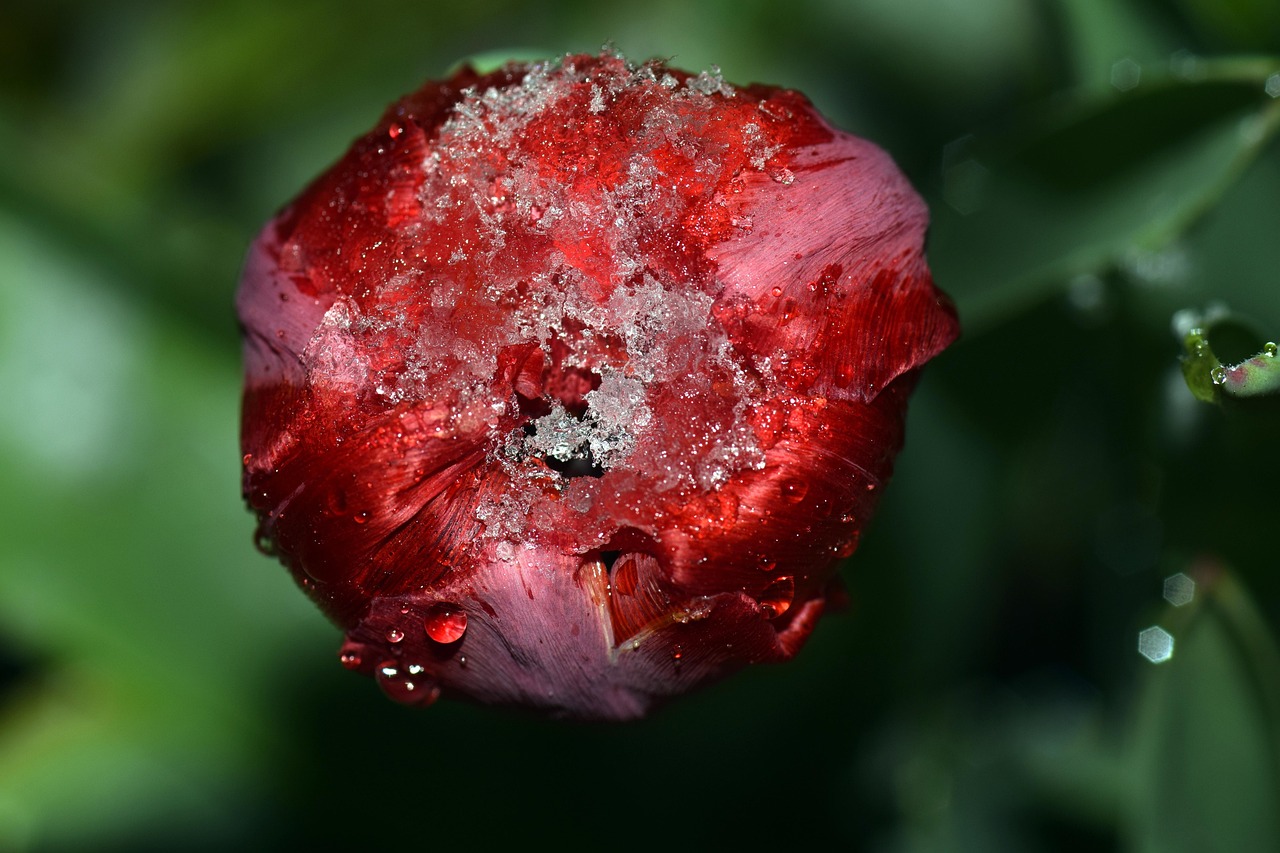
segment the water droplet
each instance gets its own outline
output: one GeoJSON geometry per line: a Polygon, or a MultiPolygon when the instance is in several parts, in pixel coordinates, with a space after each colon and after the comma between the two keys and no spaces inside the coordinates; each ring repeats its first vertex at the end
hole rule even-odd
{"type": "Polygon", "coordinates": [[[396,139],[403,133],[404,129],[403,125],[398,122],[392,122],[388,129],[388,136],[392,139],[396,139]]]}
{"type": "Polygon", "coordinates": [[[779,297],[783,294],[783,289],[779,286],[774,286],[772,289],[772,293],[774,297],[779,297]]]}
{"type": "Polygon", "coordinates": [[[339,661],[345,668],[353,670],[360,668],[363,662],[362,652],[364,646],[348,641],[341,648],[339,654],[339,661]]]}
{"type": "Polygon", "coordinates": [[[404,632],[397,628],[389,628],[385,635],[388,642],[393,644],[400,643],[404,638],[404,632]]]}
{"type": "Polygon", "coordinates": [[[849,557],[857,550],[860,534],[855,532],[851,537],[842,543],[838,543],[835,548],[834,552],[838,558],[843,559],[849,557]]]}
{"type": "Polygon", "coordinates": [[[325,497],[325,502],[326,508],[331,515],[341,516],[346,514],[349,508],[347,502],[345,492],[339,488],[334,488],[327,493],[325,497]]]}
{"type": "Polygon", "coordinates": [[[672,653],[672,659],[676,666],[679,666],[684,654],[682,645],[677,644],[673,646],[672,653]]]}
{"type": "Polygon", "coordinates": [[[242,458],[242,463],[244,466],[248,466],[252,460],[253,456],[251,453],[245,453],[242,458]]]}
{"type": "Polygon", "coordinates": [[[798,309],[798,305],[795,299],[787,298],[782,305],[782,311],[780,320],[783,325],[790,323],[792,319],[796,316],[798,309]]]}
{"type": "Polygon", "coordinates": [[[1275,342],[1268,342],[1264,344],[1262,352],[1265,357],[1276,357],[1280,349],[1275,342]]]}
{"type": "Polygon", "coordinates": [[[837,370],[835,381],[837,387],[844,388],[848,387],[852,382],[855,373],[854,366],[850,363],[842,363],[837,370]]]}
{"type": "Polygon", "coordinates": [[[779,491],[781,499],[788,504],[796,504],[802,501],[807,494],[809,486],[805,481],[797,479],[790,479],[784,481],[780,484],[779,491]]]}
{"type": "Polygon", "coordinates": [[[370,514],[366,511],[361,511],[352,516],[352,520],[357,524],[363,524],[368,521],[370,514]]]}
{"type": "Polygon", "coordinates": [[[269,557],[276,557],[278,554],[275,543],[270,534],[258,528],[254,535],[254,544],[256,549],[261,553],[269,557]]]}
{"type": "Polygon", "coordinates": [[[1224,383],[1226,378],[1226,372],[1224,368],[1220,366],[1213,368],[1210,373],[1211,380],[1214,385],[1220,385],[1224,383]]]}
{"type": "Polygon", "coordinates": [[[457,605],[448,603],[437,603],[429,609],[424,620],[424,628],[428,636],[434,641],[441,644],[447,644],[456,642],[462,638],[467,628],[468,618],[466,612],[460,609],[457,605]]]}
{"type": "Polygon", "coordinates": [[[775,618],[785,613],[790,607],[794,597],[794,577],[789,575],[777,578],[766,587],[759,599],[762,611],[767,618],[775,618]]]}
{"type": "Polygon", "coordinates": [[[440,695],[440,687],[426,676],[422,667],[416,667],[418,674],[410,674],[409,668],[401,669],[395,661],[389,660],[380,664],[375,672],[375,678],[379,686],[388,697],[397,702],[408,705],[423,706],[432,704],[440,695]]]}

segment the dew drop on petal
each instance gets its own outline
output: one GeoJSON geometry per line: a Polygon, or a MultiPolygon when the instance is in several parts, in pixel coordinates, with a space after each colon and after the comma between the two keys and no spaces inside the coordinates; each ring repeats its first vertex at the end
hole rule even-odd
{"type": "Polygon", "coordinates": [[[353,670],[357,669],[363,664],[362,647],[356,643],[346,642],[341,648],[339,654],[339,661],[345,668],[353,670]]]}
{"type": "Polygon", "coordinates": [[[254,536],[254,543],[255,547],[259,552],[268,557],[275,557],[278,553],[274,542],[271,536],[262,530],[257,530],[254,536]]]}
{"type": "MultiPolygon", "coordinates": [[[[341,488],[334,488],[327,493],[325,497],[325,508],[330,515],[337,516],[345,515],[348,511],[348,507],[345,494],[341,488]]],[[[358,522],[362,522],[362,519],[357,519],[358,522]]]]}
{"type": "Polygon", "coordinates": [[[390,628],[386,633],[386,638],[389,643],[395,644],[401,642],[404,638],[404,632],[397,628],[390,628]]]}
{"type": "Polygon", "coordinates": [[[462,638],[466,630],[468,621],[467,614],[456,605],[447,603],[437,603],[429,609],[424,620],[424,628],[428,636],[434,641],[441,644],[447,644],[456,642],[462,638]]]}
{"type": "Polygon", "coordinates": [[[797,479],[789,479],[782,482],[779,489],[782,500],[789,504],[796,504],[803,500],[808,491],[808,485],[805,481],[797,479]]]}
{"type": "Polygon", "coordinates": [[[759,599],[759,603],[766,618],[775,618],[785,613],[790,607],[794,597],[795,585],[793,576],[788,575],[777,578],[766,587],[759,599]]]}
{"type": "Polygon", "coordinates": [[[440,695],[440,687],[426,676],[421,666],[400,667],[396,662],[388,660],[380,664],[375,673],[375,678],[379,686],[387,697],[404,705],[424,706],[432,704],[440,695]],[[409,671],[416,668],[416,674],[409,671]]]}

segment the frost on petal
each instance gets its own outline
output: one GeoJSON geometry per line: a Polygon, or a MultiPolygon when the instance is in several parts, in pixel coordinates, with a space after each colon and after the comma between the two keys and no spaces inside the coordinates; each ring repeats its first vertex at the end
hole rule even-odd
{"type": "Polygon", "coordinates": [[[907,399],[920,367],[958,334],[954,311],[932,284],[922,255],[926,215],[921,202],[883,151],[828,126],[801,94],[760,86],[734,87],[713,70],[697,75],[606,54],[507,67],[483,77],[468,69],[396,102],[373,130],[266,227],[250,252],[237,303],[245,335],[244,491],[259,521],[258,537],[348,636],[343,664],[369,674],[397,701],[426,705],[442,692],[584,718],[627,718],[746,663],[783,660],[798,652],[830,597],[836,561],[853,552],[901,445],[907,399]]]}

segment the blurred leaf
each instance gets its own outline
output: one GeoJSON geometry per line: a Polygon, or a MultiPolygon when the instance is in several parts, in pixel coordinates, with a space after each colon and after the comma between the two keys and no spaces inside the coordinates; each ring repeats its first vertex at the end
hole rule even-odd
{"type": "Polygon", "coordinates": [[[281,660],[298,637],[320,634],[322,622],[279,570],[252,552],[249,519],[237,499],[238,452],[235,443],[239,379],[233,366],[114,295],[99,272],[77,263],[43,234],[0,216],[0,359],[7,403],[0,415],[0,587],[0,638],[31,662],[0,708],[0,849],[31,843],[77,846],[143,825],[199,820],[234,829],[261,785],[262,757],[278,750],[280,719],[269,711],[281,660]]]}
{"type": "Polygon", "coordinates": [[[1229,63],[1214,70],[1198,65],[1194,81],[1169,75],[1126,94],[1052,110],[1045,119],[1008,141],[995,137],[954,146],[945,165],[944,204],[936,205],[930,255],[938,281],[957,299],[969,333],[980,332],[1054,293],[1071,277],[1108,269],[1133,251],[1155,251],[1169,243],[1220,197],[1280,126],[1280,104],[1263,92],[1263,82],[1280,61],[1229,63]]]}
{"type": "Polygon", "coordinates": [[[1176,36],[1149,4],[1106,0],[1060,0],[1055,5],[1060,11],[1066,25],[1064,42],[1073,71],[1074,83],[1084,89],[1105,93],[1136,69],[1140,72],[1141,65],[1166,59],[1178,44],[1176,36]]]}
{"type": "Polygon", "coordinates": [[[1243,587],[1222,567],[1206,563],[1190,571],[1199,590],[1193,603],[1169,612],[1164,624],[1176,639],[1172,657],[1150,673],[1133,721],[1135,803],[1130,830],[1135,849],[1141,851],[1280,850],[1280,693],[1280,656],[1265,624],[1243,587]]]}
{"type": "Polygon", "coordinates": [[[1240,50],[1274,50],[1280,46],[1280,5],[1271,0],[1175,0],[1177,4],[1197,28],[1207,35],[1215,47],[1240,50]]]}

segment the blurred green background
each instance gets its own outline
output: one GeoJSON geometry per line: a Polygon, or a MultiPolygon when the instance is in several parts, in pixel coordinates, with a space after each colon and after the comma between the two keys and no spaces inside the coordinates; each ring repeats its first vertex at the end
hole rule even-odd
{"type": "Polygon", "coordinates": [[[1193,400],[1179,374],[1174,312],[1225,303],[1257,337],[1222,341],[1224,359],[1239,360],[1280,335],[1280,5],[1270,0],[829,0],[539,4],[371,2],[198,3],[52,0],[7,3],[0,16],[0,851],[504,845],[645,849],[818,842],[870,851],[1280,850],[1280,579],[1276,533],[1280,413],[1265,400],[1218,407],[1193,400]],[[239,348],[231,301],[243,253],[259,225],[376,120],[384,105],[470,54],[595,51],[608,39],[634,59],[660,55],[694,71],[718,63],[727,78],[800,88],[836,123],[887,147],[931,203],[934,275],[958,302],[966,337],[930,367],[917,393],[895,482],[845,573],[853,606],[826,619],[796,662],[748,671],[634,726],[570,726],[445,700],[425,712],[398,707],[335,661],[339,635],[251,542],[253,524],[239,497],[239,348]],[[1157,624],[1175,639],[1172,658],[1155,665],[1138,654],[1138,632],[1157,624]],[[1191,602],[1175,608],[1161,596],[1165,578],[1180,572],[1197,582],[1191,602]]]}

